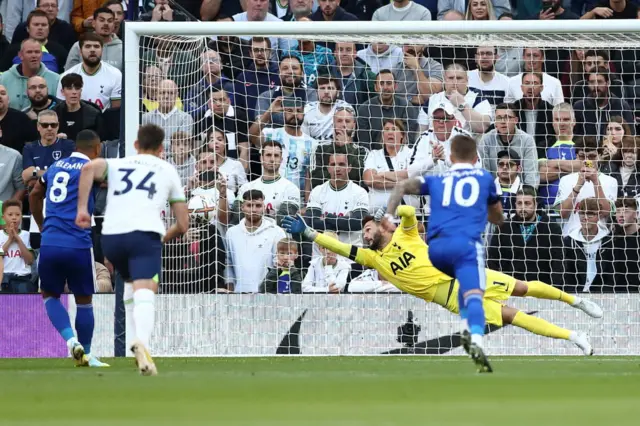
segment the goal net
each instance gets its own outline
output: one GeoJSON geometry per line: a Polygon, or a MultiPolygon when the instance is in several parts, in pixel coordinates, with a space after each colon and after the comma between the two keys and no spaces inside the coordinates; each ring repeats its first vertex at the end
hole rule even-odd
{"type": "MultiPolygon", "coordinates": [[[[403,293],[375,271],[287,235],[279,226],[283,215],[301,213],[309,225],[328,232],[344,243],[366,247],[361,218],[385,207],[391,191],[404,178],[443,172],[450,168],[450,139],[459,134],[471,135],[478,142],[478,165],[490,171],[503,191],[505,225],[488,227],[485,234],[486,267],[524,281],[543,281],[565,291],[590,298],[604,308],[605,318],[593,319],[563,302],[512,297],[508,304],[569,329],[588,333],[598,354],[639,354],[639,246],[636,203],[640,184],[636,143],[636,68],[640,48],[637,22],[552,22],[488,22],[378,23],[140,23],[126,24],[125,92],[127,151],[130,155],[139,124],[154,123],[166,130],[166,157],[176,165],[186,190],[193,224],[186,236],[166,245],[152,352],[169,356],[441,354],[460,354],[460,318],[439,306],[403,293]]],[[[516,355],[579,355],[572,343],[539,337],[512,326],[489,325],[488,353],[516,355]]],[[[429,222],[429,199],[406,196],[402,203],[415,207],[422,232],[429,222]]],[[[489,272],[487,285],[514,285],[511,280],[489,272]]],[[[391,267],[398,271],[411,266],[411,252],[391,267]]],[[[111,296],[98,304],[108,316],[114,307],[111,296]]],[[[441,300],[447,282],[427,296],[441,300]]]]}

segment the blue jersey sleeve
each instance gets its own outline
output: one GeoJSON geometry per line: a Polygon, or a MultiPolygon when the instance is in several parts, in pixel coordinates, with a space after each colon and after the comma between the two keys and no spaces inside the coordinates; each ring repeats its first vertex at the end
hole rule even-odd
{"type": "Polygon", "coordinates": [[[419,178],[421,180],[420,195],[430,195],[430,190],[429,185],[431,176],[424,176],[419,178]]]}
{"type": "Polygon", "coordinates": [[[33,146],[30,142],[24,146],[22,155],[23,165],[23,170],[29,167],[35,167],[36,165],[33,158],[33,146]]]}
{"type": "Polygon", "coordinates": [[[501,202],[501,198],[502,192],[498,187],[498,186],[493,180],[491,175],[487,173],[486,178],[488,182],[489,190],[488,201],[487,205],[492,205],[498,202],[501,202]]]}

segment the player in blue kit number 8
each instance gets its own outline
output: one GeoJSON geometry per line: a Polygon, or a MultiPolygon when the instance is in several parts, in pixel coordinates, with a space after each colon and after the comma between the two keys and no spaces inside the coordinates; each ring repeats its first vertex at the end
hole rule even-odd
{"type": "Polygon", "coordinates": [[[404,194],[429,195],[431,211],[427,236],[429,247],[428,253],[432,263],[438,270],[458,280],[461,286],[458,295],[459,311],[465,327],[463,345],[478,367],[479,372],[491,372],[492,368],[483,349],[483,338],[485,327],[485,314],[483,306],[483,296],[486,285],[485,272],[484,249],[482,238],[488,220],[492,223],[499,225],[504,221],[502,206],[500,198],[501,193],[489,171],[472,166],[478,161],[477,149],[475,140],[467,136],[460,135],[453,138],[451,144],[451,169],[439,175],[421,177],[412,179],[397,187],[388,200],[387,213],[395,212],[404,194]]]}
{"type": "MultiPolygon", "coordinates": [[[[76,151],[66,158],[54,162],[35,185],[29,196],[30,206],[33,217],[41,231],[41,245],[38,267],[41,283],[41,290],[47,314],[51,322],[66,342],[77,366],[100,367],[109,367],[91,354],[91,345],[94,328],[92,297],[95,291],[95,269],[92,245],[91,229],[83,229],[75,225],[77,211],[78,185],[82,167],[100,154],[101,144],[99,136],[91,130],[83,130],[76,136],[76,151]],[[77,310],[75,325],[77,339],[71,326],[70,319],[67,311],[60,301],[60,295],[65,291],[65,283],[73,294],[76,302],[77,310]],[[46,218],[43,218],[43,200],[46,200],[46,218]]],[[[90,200],[90,211],[93,212],[93,194],[90,200]]]]}

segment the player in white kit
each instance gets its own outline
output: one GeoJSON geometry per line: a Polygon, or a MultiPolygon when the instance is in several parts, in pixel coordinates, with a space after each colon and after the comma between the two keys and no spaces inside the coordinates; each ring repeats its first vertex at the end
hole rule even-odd
{"type": "Polygon", "coordinates": [[[85,228],[91,227],[91,219],[87,209],[89,193],[95,182],[108,181],[107,203],[102,231],[102,247],[105,256],[125,280],[124,301],[126,312],[126,336],[135,336],[130,348],[135,357],[140,373],[144,375],[156,375],[157,370],[149,352],[149,341],[153,331],[155,316],[154,304],[161,272],[162,258],[162,244],[185,233],[188,229],[189,218],[187,206],[179,175],[173,166],[160,158],[163,152],[164,131],[156,125],[150,124],[140,127],[135,144],[138,155],[117,159],[95,159],[83,167],[80,179],[76,225],[85,228]],[[162,216],[167,202],[171,205],[176,221],[167,231],[162,216]]]}

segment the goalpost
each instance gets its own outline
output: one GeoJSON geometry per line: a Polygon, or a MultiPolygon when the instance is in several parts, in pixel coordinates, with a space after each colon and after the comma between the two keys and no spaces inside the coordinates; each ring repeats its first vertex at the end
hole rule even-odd
{"type": "MultiPolygon", "coordinates": [[[[437,306],[403,294],[202,294],[166,294],[158,297],[155,331],[151,346],[152,351],[161,356],[264,356],[280,354],[322,355],[431,354],[461,354],[459,338],[459,319],[437,306]]],[[[125,23],[125,130],[127,155],[134,154],[133,142],[142,119],[141,92],[151,65],[160,68],[165,78],[179,78],[192,86],[201,78],[202,54],[210,50],[209,43],[214,36],[247,37],[259,36],[333,43],[343,41],[355,42],[363,48],[372,43],[385,43],[393,45],[417,44],[449,53],[455,57],[433,58],[446,63],[460,60],[475,65],[473,58],[458,58],[458,52],[482,46],[491,46],[503,50],[536,47],[551,52],[579,50],[600,49],[610,51],[640,50],[640,22],[633,20],[583,21],[473,21],[391,22],[293,22],[289,23],[197,22],[125,23]],[[186,63],[148,62],[147,49],[159,40],[170,40],[171,60],[189,58],[186,63]],[[162,70],[163,66],[174,67],[173,71],[162,70]]],[[[617,355],[640,355],[640,297],[636,288],[614,294],[589,295],[605,309],[605,319],[594,320],[558,302],[518,299],[509,302],[515,306],[565,327],[588,333],[598,354],[617,355]]],[[[488,354],[495,355],[579,355],[571,343],[540,338],[510,327],[490,333],[487,339],[488,354]]],[[[93,351],[99,355],[112,355],[112,320],[114,304],[112,295],[98,295],[94,302],[97,317],[103,318],[102,325],[96,320],[96,341],[93,351]]],[[[184,87],[177,87],[184,109],[188,109],[187,93],[195,93],[184,87]]],[[[206,143],[197,134],[190,153],[197,154],[206,143]]],[[[555,66],[559,77],[565,72],[566,60],[558,57],[555,66]]],[[[205,117],[197,114],[193,124],[201,130],[205,117]]],[[[212,89],[205,88],[205,99],[209,98],[212,89]]]]}

